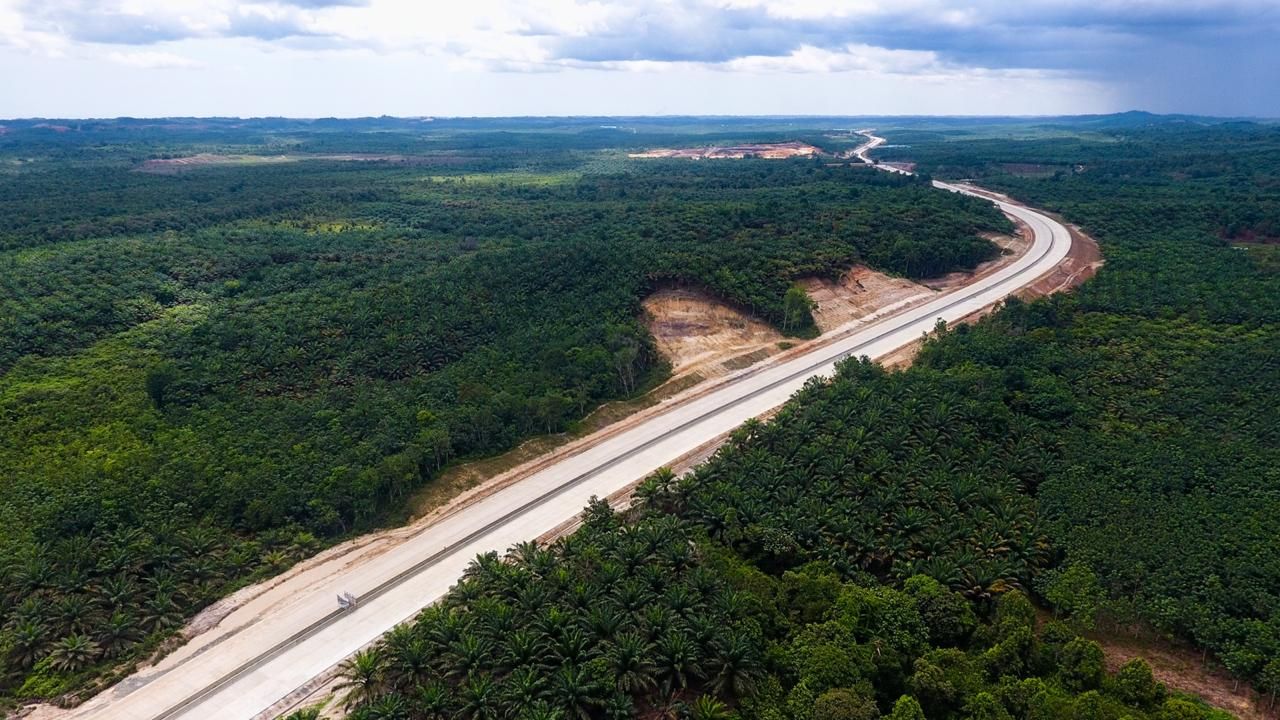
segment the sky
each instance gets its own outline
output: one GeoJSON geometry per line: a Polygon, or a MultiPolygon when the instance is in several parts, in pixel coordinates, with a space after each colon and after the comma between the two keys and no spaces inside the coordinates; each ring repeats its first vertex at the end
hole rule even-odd
{"type": "Polygon", "coordinates": [[[578,0],[0,0],[0,117],[290,116],[295,117],[723,114],[728,115],[1053,115],[1138,110],[1232,116],[1280,117],[1280,0],[578,0]]]}

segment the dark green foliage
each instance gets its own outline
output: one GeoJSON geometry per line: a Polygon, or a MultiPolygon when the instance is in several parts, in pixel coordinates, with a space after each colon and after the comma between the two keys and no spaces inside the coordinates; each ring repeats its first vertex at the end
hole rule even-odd
{"type": "Polygon", "coordinates": [[[768,424],[739,435],[739,441],[720,451],[716,462],[701,466],[687,483],[683,509],[716,537],[767,569],[780,571],[810,560],[822,560],[846,575],[862,572],[900,581],[921,573],[980,601],[1002,590],[1023,584],[1044,560],[1045,540],[1026,490],[1038,483],[1054,459],[1055,448],[1038,417],[1002,405],[1006,390],[1000,374],[977,372],[949,375],[888,374],[872,364],[849,360],[833,383],[809,385],[768,424]],[[939,467],[939,453],[945,453],[946,472],[939,467]]]}
{"type": "Polygon", "coordinates": [[[1073,563],[1065,568],[1049,573],[1043,578],[1041,594],[1057,611],[1065,615],[1070,623],[1079,630],[1093,629],[1097,613],[1105,600],[1105,595],[1095,574],[1089,567],[1080,563],[1073,563]]]}
{"type": "Polygon", "coordinates": [[[876,720],[881,716],[873,700],[850,690],[841,688],[830,690],[818,697],[813,710],[813,720],[876,720]]]}
{"type": "Polygon", "coordinates": [[[1066,644],[1059,653],[1060,676],[1064,686],[1070,689],[1080,691],[1096,689],[1101,682],[1105,671],[1104,657],[1100,646],[1095,642],[1081,638],[1076,638],[1066,644]]]}
{"type": "MultiPolygon", "coordinates": [[[[777,577],[766,575],[688,522],[651,509],[625,521],[595,502],[582,530],[545,548],[529,543],[514,547],[503,561],[495,554],[478,557],[446,599],[388,635],[380,645],[349,660],[343,676],[354,718],[375,718],[391,706],[424,716],[551,717],[595,718],[673,713],[717,719],[735,711],[743,718],[874,720],[884,714],[897,720],[1030,717],[1044,708],[1118,708],[1138,720],[1161,701],[1131,673],[1104,682],[1091,674],[1093,655],[1074,649],[1097,644],[1074,638],[1061,666],[1051,657],[1042,667],[1023,662],[1009,665],[996,681],[986,670],[989,649],[966,641],[961,648],[931,648],[918,599],[948,593],[927,577],[909,578],[913,594],[876,583],[864,585],[840,579],[829,567],[813,564],[777,577]],[[1083,685],[1098,686],[1094,700],[1075,697],[1083,685]],[[788,600],[804,597],[803,612],[788,612],[788,600]]],[[[981,624],[990,636],[1032,648],[1039,646],[1025,615],[1026,598],[1010,593],[981,624]]]]}
{"type": "MultiPolygon", "coordinates": [[[[1140,663],[1107,677],[1099,645],[1075,635],[1102,602],[1104,615],[1132,596],[1144,616],[1170,629],[1218,627],[1222,656],[1269,687],[1274,651],[1276,509],[1273,493],[1277,421],[1274,307],[1267,271],[1227,247],[1174,236],[1126,235],[1134,223],[1105,237],[1111,265],[1076,297],[1009,305],[985,323],[944,333],[928,343],[916,368],[892,375],[864,363],[846,362],[831,382],[811,383],[769,424],[749,423],[708,463],[678,483],[669,474],[644,484],[639,526],[674,513],[706,536],[695,556],[747,597],[739,614],[760,628],[764,675],[747,695],[721,694],[747,718],[810,718],[871,711],[858,698],[874,698],[876,711],[901,718],[1162,719],[1221,717],[1198,703],[1166,696],[1140,663]],[[1153,287],[1188,256],[1195,257],[1209,288],[1228,297],[1179,304],[1179,291],[1153,287]],[[1053,621],[1037,632],[1035,608],[1018,587],[1042,589],[1071,623],[1053,621]],[[1176,540],[1175,528],[1196,538],[1193,547],[1176,540]],[[960,610],[956,598],[965,596],[978,612],[960,610]],[[1071,561],[1048,573],[1064,550],[1071,561]],[[1125,254],[1145,242],[1150,252],[1125,254]],[[880,584],[902,582],[901,592],[880,584]]],[[[681,701],[651,691],[640,695],[644,705],[662,713],[681,701]]],[[[1123,210],[1098,194],[1092,207],[1104,219],[1123,210]]],[[[689,698],[707,694],[692,684],[689,698]]]]}
{"type": "Polygon", "coordinates": [[[1164,699],[1165,687],[1154,680],[1151,669],[1143,659],[1134,658],[1121,667],[1110,680],[1113,694],[1124,702],[1139,707],[1147,708],[1156,706],[1164,699]]]}
{"type": "Polygon", "coordinates": [[[894,704],[891,712],[888,717],[892,720],[924,720],[925,717],[923,711],[918,702],[915,698],[909,695],[903,695],[894,704]]]}
{"type": "Polygon", "coordinates": [[[1055,433],[1058,458],[1036,490],[1038,510],[1050,538],[1069,560],[1063,576],[1040,586],[1073,622],[1100,599],[1103,619],[1117,625],[1141,623],[1207,647],[1227,669],[1264,689],[1260,674],[1268,659],[1280,656],[1280,421],[1280,277],[1255,249],[1273,247],[1280,218],[1280,129],[1245,124],[1219,127],[1169,127],[1106,137],[1101,141],[1060,140],[956,142],[910,148],[923,169],[969,177],[1060,212],[1099,239],[1107,263],[1099,276],[1072,295],[1030,305],[1015,303],[978,328],[958,331],[925,349],[922,364],[951,374],[1000,373],[1015,404],[1034,407],[1016,394],[1050,386],[1064,392],[1072,423],[1055,433]],[[1042,178],[1019,175],[999,163],[1056,163],[1062,168],[1042,178]],[[1098,578],[1104,598],[1092,587],[1089,574],[1098,578]]]}
{"type": "MultiPolygon", "coordinates": [[[[1280,639],[1277,482],[1280,302],[1273,269],[1228,242],[1274,237],[1279,141],[1274,130],[1250,127],[1147,131],[1069,143],[954,142],[914,148],[927,171],[965,173],[1064,213],[1102,240],[1109,266],[1076,295],[1029,304],[1013,301],[986,322],[939,334],[909,372],[891,374],[855,359],[830,382],[812,382],[770,423],[750,423],[710,462],[682,481],[667,472],[641,485],[642,509],[625,522],[595,505],[583,530],[547,549],[521,545],[506,562],[483,556],[449,597],[347,669],[356,717],[622,717],[630,714],[808,720],[817,716],[1158,719],[1215,717],[1200,704],[1165,696],[1140,665],[1106,676],[1097,644],[1075,637],[1102,600],[1103,622],[1140,620],[1210,647],[1228,668],[1275,693],[1280,639]],[[1065,619],[1036,630],[1030,588],[1057,603],[1065,619]],[[1060,164],[1047,175],[1002,164],[1060,164]]],[[[173,578],[146,589],[141,629],[169,627],[233,576],[289,562],[285,547],[243,541],[244,532],[296,522],[333,535],[371,522],[451,455],[504,447],[525,432],[545,431],[600,399],[628,392],[656,373],[635,320],[636,299],[655,282],[696,281],[780,325],[787,321],[787,289],[799,274],[829,272],[858,257],[908,274],[979,257],[972,235],[986,216],[968,203],[954,225],[921,183],[805,163],[653,164],[641,172],[586,174],[551,184],[511,180],[497,192],[460,177],[436,187],[393,182],[324,221],[374,224],[329,234],[304,217],[259,248],[250,229],[227,243],[255,254],[277,244],[309,253],[183,289],[193,300],[152,293],[164,314],[118,335],[14,333],[77,355],[17,361],[0,392],[34,446],[19,449],[14,493],[36,517],[13,523],[24,548],[5,573],[12,619],[0,644],[28,675],[26,695],[64,689],[71,678],[53,669],[53,642],[87,636],[103,654],[116,628],[93,601],[57,589],[101,570],[26,562],[47,537],[95,538],[98,527],[129,526],[164,508],[180,527],[209,523],[213,549],[240,569],[196,568],[181,550],[142,562],[129,576],[173,578]],[[936,254],[872,221],[878,210],[944,229],[936,254]],[[51,507],[28,482],[36,462],[44,476],[82,478],[51,507]],[[244,432],[231,418],[252,420],[248,440],[206,453],[196,440],[244,432]],[[168,361],[177,371],[159,399],[147,396],[145,377],[168,361]],[[567,344],[535,359],[522,351],[562,337],[567,344]],[[91,443],[46,418],[96,429],[91,443]],[[520,291],[513,299],[482,291],[502,282],[520,291]],[[175,507],[176,478],[192,504],[175,507]],[[111,378],[77,390],[74,377],[111,378]],[[397,252],[422,270],[406,276],[397,252]],[[343,294],[317,293],[317,277],[343,294]]],[[[47,241],[18,227],[15,244],[33,248],[47,241]]],[[[197,229],[221,243],[221,219],[197,229]]],[[[494,140],[469,137],[470,151],[494,140]]]]}
{"type": "Polygon", "coordinates": [[[642,392],[667,372],[640,318],[642,297],[661,284],[695,284],[791,333],[813,333],[810,305],[793,283],[805,276],[835,277],[857,260],[911,276],[971,266],[996,250],[977,233],[1008,225],[983,202],[934,192],[921,181],[817,162],[642,162],[594,149],[623,138],[594,128],[566,133],[398,130],[378,137],[284,124],[234,132],[221,126],[164,132],[93,122],[62,138],[23,127],[0,140],[5,169],[0,175],[0,459],[7,475],[0,487],[0,598],[8,689],[67,637],[91,641],[64,648],[57,670],[74,676],[156,642],[198,608],[250,578],[279,571],[325,542],[383,523],[445,464],[508,449],[530,434],[562,432],[601,402],[642,392]],[[138,172],[146,158],[204,151],[248,153],[239,163],[189,168],[173,174],[138,172]],[[278,155],[278,132],[301,152],[397,152],[407,157],[347,163],[295,156],[292,162],[253,163],[253,154],[278,155]],[[928,239],[926,265],[902,245],[907,237],[928,239]]]}
{"type": "Polygon", "coordinates": [[[964,645],[977,624],[977,619],[970,603],[959,593],[949,591],[933,578],[926,576],[915,576],[905,581],[903,589],[916,600],[918,612],[927,631],[930,644],[942,647],[951,647],[964,645]]]}

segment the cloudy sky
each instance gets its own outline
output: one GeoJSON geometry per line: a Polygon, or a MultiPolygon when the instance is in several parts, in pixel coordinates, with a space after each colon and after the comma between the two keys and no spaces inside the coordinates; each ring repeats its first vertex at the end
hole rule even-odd
{"type": "Polygon", "coordinates": [[[0,0],[0,117],[82,117],[188,115],[362,116],[377,115],[757,114],[1055,114],[1135,110],[1280,117],[1280,0],[512,0],[0,0]]]}

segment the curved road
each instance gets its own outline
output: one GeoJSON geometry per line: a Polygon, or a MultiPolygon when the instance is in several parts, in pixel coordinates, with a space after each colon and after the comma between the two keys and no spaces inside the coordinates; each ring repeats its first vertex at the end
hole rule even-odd
{"type": "MultiPolygon", "coordinates": [[[[1072,239],[1065,226],[1034,210],[1008,202],[993,201],[1000,209],[1026,223],[1035,236],[1031,249],[1015,262],[969,285],[887,318],[793,358],[753,370],[549,466],[429,526],[380,555],[355,566],[329,587],[300,598],[245,630],[208,646],[168,668],[146,671],[102,693],[70,715],[79,718],[156,720],[207,718],[253,718],[441,596],[450,588],[476,554],[504,550],[515,544],[539,536],[575,517],[592,496],[606,497],[743,423],[781,405],[811,377],[831,374],[836,361],[852,356],[882,357],[919,338],[940,320],[954,322],[1009,295],[1053,268],[1066,256],[1072,239]],[[337,610],[336,594],[347,591],[357,595],[360,604],[346,612],[337,610]]],[[[865,132],[868,142],[854,152],[861,161],[886,170],[902,171],[874,164],[865,154],[884,141],[865,132]]],[[[965,187],[934,182],[938,188],[977,196],[965,187]]]]}

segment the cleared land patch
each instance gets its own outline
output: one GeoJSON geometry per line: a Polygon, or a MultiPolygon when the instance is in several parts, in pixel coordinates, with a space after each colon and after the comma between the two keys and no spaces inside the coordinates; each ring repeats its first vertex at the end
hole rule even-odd
{"type": "Polygon", "coordinates": [[[673,375],[678,376],[698,369],[705,375],[721,375],[731,370],[724,365],[730,359],[764,350],[777,350],[777,344],[785,339],[776,329],[699,290],[690,288],[665,288],[657,291],[644,300],[647,326],[663,356],[671,363],[673,375]]]}
{"type": "Polygon", "coordinates": [[[628,155],[632,158],[678,158],[701,159],[739,159],[747,157],[756,157],[768,159],[783,159],[795,157],[808,157],[823,154],[820,149],[810,144],[799,142],[738,145],[733,146],[673,149],[655,149],[628,155]]]}
{"type": "Polygon", "coordinates": [[[318,160],[340,162],[380,162],[405,165],[448,164],[449,157],[434,157],[392,154],[363,153],[319,154],[292,154],[270,155],[200,153],[195,155],[173,158],[161,158],[146,160],[135,169],[139,172],[158,174],[173,174],[205,167],[265,165],[291,163],[309,160],[318,160]]]}

